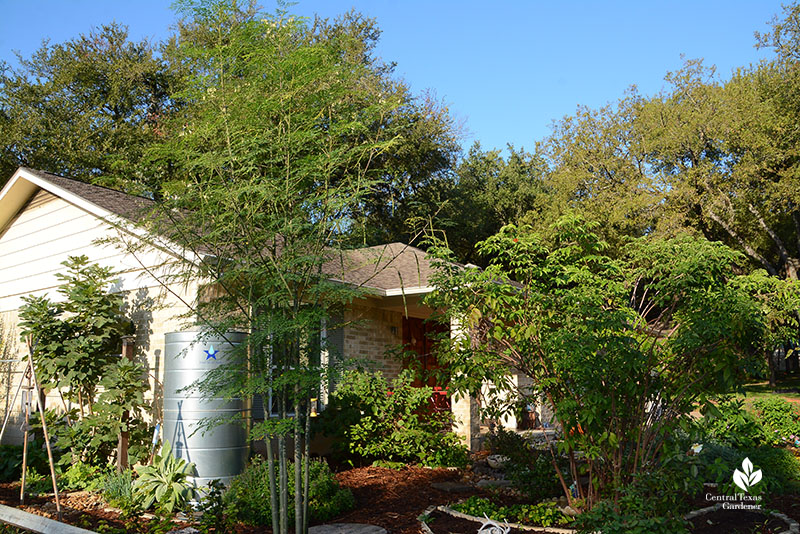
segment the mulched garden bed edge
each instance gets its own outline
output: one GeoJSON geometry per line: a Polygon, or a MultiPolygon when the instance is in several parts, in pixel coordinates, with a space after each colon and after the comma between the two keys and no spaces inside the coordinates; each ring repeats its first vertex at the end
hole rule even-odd
{"type": "MultiPolygon", "coordinates": [[[[553,527],[538,527],[514,523],[508,523],[503,526],[506,526],[525,531],[530,531],[543,533],[562,534],[574,534],[576,529],[553,527]]],[[[441,505],[428,507],[420,517],[426,516],[435,511],[445,513],[455,517],[480,523],[484,522],[486,518],[481,518],[462,513],[452,509],[447,506],[441,505]]],[[[789,528],[779,534],[800,534],[800,524],[783,513],[777,512],[769,512],[765,514],[774,517],[785,522],[789,528]]],[[[704,508],[692,511],[684,516],[687,521],[722,509],[722,503],[717,504],[704,508]]],[[[426,534],[434,534],[425,522],[420,519],[422,531],[426,534]]]]}
{"type": "MultiPolygon", "coordinates": [[[[529,531],[545,534],[574,534],[577,530],[569,528],[535,526],[525,525],[517,523],[503,523],[503,526],[507,526],[518,530],[529,531]]],[[[454,517],[481,523],[485,522],[486,518],[481,518],[462,513],[454,510],[447,506],[441,505],[439,506],[430,507],[422,514],[426,515],[434,511],[437,511],[448,514],[454,517]]],[[[422,523],[424,531],[429,534],[433,534],[424,522],[420,521],[422,523]]]]}
{"type": "MultiPolygon", "coordinates": [[[[788,515],[775,511],[769,512],[763,511],[765,515],[770,516],[783,521],[789,528],[778,534],[800,534],[800,523],[787,516],[788,515]]],[[[692,511],[686,514],[684,517],[687,521],[723,509],[723,503],[717,503],[717,504],[704,508],[692,511]]]]}

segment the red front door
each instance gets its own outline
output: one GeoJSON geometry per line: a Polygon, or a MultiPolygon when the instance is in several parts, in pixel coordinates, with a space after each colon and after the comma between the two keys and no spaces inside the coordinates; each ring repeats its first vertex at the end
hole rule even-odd
{"type": "Polygon", "coordinates": [[[427,322],[422,319],[403,317],[403,343],[406,351],[413,352],[413,356],[406,359],[403,367],[412,369],[417,372],[413,383],[415,387],[429,386],[434,388],[435,392],[433,402],[435,409],[449,409],[449,398],[445,390],[448,382],[437,373],[442,367],[437,358],[433,353],[433,349],[436,342],[436,337],[450,330],[447,326],[432,322],[427,322]]]}

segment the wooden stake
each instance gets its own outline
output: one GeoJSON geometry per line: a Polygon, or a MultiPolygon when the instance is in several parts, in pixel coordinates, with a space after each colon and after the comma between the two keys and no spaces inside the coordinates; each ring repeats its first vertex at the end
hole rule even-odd
{"type": "MultiPolygon", "coordinates": [[[[28,351],[28,356],[30,375],[34,383],[38,408],[40,413],[46,447],[47,451],[56,505],[58,520],[62,520],[62,513],[56,477],[53,457],[47,428],[44,408],[41,397],[39,385],[36,379],[33,358],[33,346],[31,336],[28,336],[26,340],[28,351]]],[[[23,492],[24,490],[24,481],[23,483],[23,492]]]]}
{"type": "Polygon", "coordinates": [[[26,368],[25,376],[23,379],[27,378],[28,383],[26,387],[25,404],[25,418],[24,429],[23,450],[22,473],[21,479],[20,502],[22,505],[24,502],[27,468],[27,456],[29,432],[29,424],[30,420],[29,415],[30,410],[31,388],[30,364],[26,368]]]}

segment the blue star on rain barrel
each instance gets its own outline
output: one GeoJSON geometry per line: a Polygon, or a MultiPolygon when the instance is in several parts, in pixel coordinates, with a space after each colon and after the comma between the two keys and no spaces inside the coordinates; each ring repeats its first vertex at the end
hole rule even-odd
{"type": "Polygon", "coordinates": [[[204,351],[207,355],[206,360],[212,359],[216,360],[216,356],[219,352],[211,345],[209,349],[204,351]]]}

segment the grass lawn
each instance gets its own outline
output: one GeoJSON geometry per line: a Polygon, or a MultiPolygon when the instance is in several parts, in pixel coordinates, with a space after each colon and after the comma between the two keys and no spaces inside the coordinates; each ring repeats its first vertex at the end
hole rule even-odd
{"type": "Polygon", "coordinates": [[[749,406],[752,401],[757,399],[777,396],[796,403],[800,403],[800,374],[791,374],[777,377],[777,386],[774,391],[766,380],[750,382],[743,387],[745,394],[746,404],[749,406]]]}

